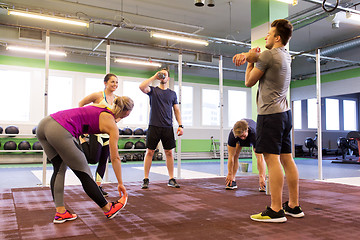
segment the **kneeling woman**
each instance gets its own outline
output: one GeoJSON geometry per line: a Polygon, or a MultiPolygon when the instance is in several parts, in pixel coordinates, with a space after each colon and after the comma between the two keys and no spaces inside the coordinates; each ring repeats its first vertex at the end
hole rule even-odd
{"type": "Polygon", "coordinates": [[[133,108],[134,102],[128,97],[123,96],[115,98],[113,108],[110,109],[103,105],[96,104],[89,106],[60,111],[44,118],[39,124],[37,130],[37,136],[48,158],[53,165],[54,170],[50,184],[53,197],[56,209],[54,223],[62,223],[69,220],[75,220],[78,216],[66,210],[64,202],[64,180],[67,167],[71,169],[79,179],[87,195],[103,210],[106,217],[112,218],[126,205],[127,199],[127,193],[122,181],[121,168],[121,161],[118,152],[118,145],[119,131],[114,119],[121,119],[127,117],[133,108]],[[93,178],[85,156],[78,144],[77,140],[80,135],[86,133],[91,134],[106,133],[109,135],[110,157],[113,169],[118,182],[118,189],[121,198],[117,202],[109,203],[105,198],[93,178]]]}

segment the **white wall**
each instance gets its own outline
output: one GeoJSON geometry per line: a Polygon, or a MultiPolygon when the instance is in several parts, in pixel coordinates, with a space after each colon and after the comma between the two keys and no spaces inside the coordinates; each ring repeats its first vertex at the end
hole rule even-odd
{"type": "MultiPolygon", "coordinates": [[[[321,96],[324,97],[343,95],[348,94],[359,93],[360,91],[360,77],[355,77],[357,78],[352,78],[348,79],[329,82],[323,83],[321,85],[321,96]]],[[[308,86],[293,88],[290,91],[291,101],[300,100],[312,98],[316,98],[316,85],[310,85],[308,86]]]]}

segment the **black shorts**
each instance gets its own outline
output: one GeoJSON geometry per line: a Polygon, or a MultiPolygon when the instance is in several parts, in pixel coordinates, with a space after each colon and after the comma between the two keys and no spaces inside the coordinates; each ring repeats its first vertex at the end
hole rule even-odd
{"type": "Polygon", "coordinates": [[[257,119],[256,136],[256,153],[268,153],[272,154],[291,153],[291,139],[290,135],[292,126],[292,119],[291,112],[290,110],[286,112],[266,115],[258,115],[257,119]]]}
{"type": "Polygon", "coordinates": [[[155,150],[160,140],[161,140],[164,149],[166,150],[170,150],[176,147],[176,144],[174,135],[174,131],[172,127],[159,127],[150,125],[148,128],[146,140],[146,148],[153,150],[155,150]]]}

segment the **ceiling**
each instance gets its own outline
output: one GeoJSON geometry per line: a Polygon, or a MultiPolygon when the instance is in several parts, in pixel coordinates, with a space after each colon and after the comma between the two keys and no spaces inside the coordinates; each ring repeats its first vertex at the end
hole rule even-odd
{"type": "MultiPolygon", "coordinates": [[[[19,38],[19,27],[25,30],[41,29],[44,35],[45,30],[50,29],[51,48],[62,48],[69,54],[65,61],[85,62],[92,63],[103,62],[106,48],[106,42],[102,43],[97,49],[93,51],[102,39],[114,28],[114,32],[108,37],[111,41],[111,56],[130,56],[138,58],[145,58],[160,59],[164,61],[177,61],[179,51],[183,51],[183,59],[189,64],[183,68],[188,74],[211,75],[217,74],[215,70],[205,70],[194,67],[190,69],[191,63],[205,65],[217,65],[217,56],[224,55],[224,67],[228,69],[223,77],[227,78],[243,80],[244,76],[243,72],[244,66],[236,68],[231,61],[231,57],[236,53],[249,50],[246,44],[250,43],[251,29],[251,0],[215,0],[215,7],[196,7],[193,0],[108,0],[104,1],[94,0],[5,0],[0,2],[0,41],[3,46],[12,44],[25,45],[39,45],[44,46],[45,40],[38,41],[19,38]],[[20,17],[7,15],[7,9],[24,10],[77,18],[90,21],[89,28],[60,25],[37,20],[31,20],[20,17]],[[155,29],[173,31],[185,34],[193,34],[197,37],[210,40],[210,44],[205,47],[196,47],[192,45],[155,39],[150,37],[150,31],[155,29]],[[196,53],[206,53],[214,55],[213,63],[197,62],[196,53]],[[234,44],[225,43],[225,40],[235,40],[234,44]]],[[[322,61],[322,71],[337,71],[360,66],[360,26],[349,22],[346,18],[340,19],[339,28],[333,30],[331,20],[326,19],[330,14],[325,12],[316,0],[300,0],[297,6],[289,5],[289,19],[294,25],[294,32],[289,47],[292,52],[304,52],[335,43],[352,39],[356,44],[344,47],[342,42],[340,48],[332,53],[330,61],[322,61]],[[340,58],[346,61],[339,62],[334,58],[340,58]]],[[[315,71],[315,64],[306,57],[302,56],[296,56],[293,61],[292,79],[304,79],[313,75],[315,71]]],[[[360,13],[360,0],[341,0],[339,6],[345,9],[350,9],[360,13]]],[[[7,55],[12,55],[2,47],[0,54],[7,55]]],[[[338,12],[339,16],[345,12],[338,8],[332,14],[338,12]]],[[[331,0],[326,2],[335,3],[331,0]]]]}

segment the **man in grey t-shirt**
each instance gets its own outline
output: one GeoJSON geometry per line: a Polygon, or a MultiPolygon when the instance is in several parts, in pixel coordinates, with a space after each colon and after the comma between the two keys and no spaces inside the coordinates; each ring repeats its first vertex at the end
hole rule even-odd
{"type": "Polygon", "coordinates": [[[291,153],[291,142],[290,133],[292,126],[291,112],[286,97],[289,87],[291,75],[291,58],[285,47],[292,34],[292,25],[288,20],[282,19],[274,21],[265,39],[267,51],[260,53],[260,48],[251,49],[248,53],[236,54],[233,58],[233,62],[238,66],[248,62],[245,77],[245,85],[250,88],[259,82],[257,97],[257,108],[258,114],[257,123],[256,152],[263,154],[268,167],[271,199],[271,206],[261,213],[250,216],[252,220],[264,222],[283,222],[287,221],[285,214],[295,217],[303,217],[304,215],[299,205],[299,176],[297,168],[291,153]],[[282,194],[284,182],[283,167],[285,171],[289,192],[289,200],[282,205],[282,194]]]}

